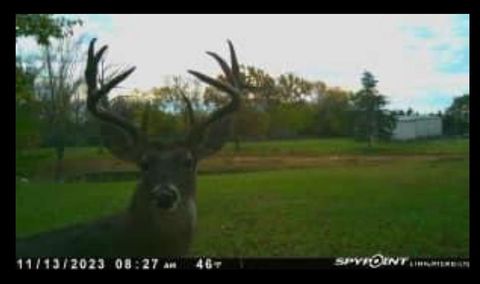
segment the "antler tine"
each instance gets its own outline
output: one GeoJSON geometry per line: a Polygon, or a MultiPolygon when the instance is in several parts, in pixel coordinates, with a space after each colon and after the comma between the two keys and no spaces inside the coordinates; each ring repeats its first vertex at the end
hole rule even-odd
{"type": "Polygon", "coordinates": [[[218,62],[224,73],[228,82],[234,85],[235,85],[235,80],[233,76],[233,74],[230,68],[226,62],[217,54],[213,52],[206,52],[207,54],[211,56],[218,62]]]}
{"type": "Polygon", "coordinates": [[[137,128],[128,121],[112,112],[108,111],[98,104],[99,100],[106,95],[117,85],[128,77],[136,68],[132,67],[122,72],[113,78],[98,90],[97,83],[98,64],[108,47],[105,44],[99,51],[95,53],[94,47],[96,40],[95,38],[91,40],[88,52],[87,64],[85,72],[87,87],[87,107],[93,115],[104,121],[112,124],[127,132],[133,140],[134,143],[137,143],[139,139],[139,132],[137,128]]]}
{"type": "Polygon", "coordinates": [[[235,83],[237,87],[240,87],[240,82],[241,82],[239,66],[235,50],[231,41],[229,40],[227,40],[227,42],[229,46],[229,48],[231,59],[232,70],[233,78],[236,80],[235,83]]]}
{"type": "Polygon", "coordinates": [[[236,88],[229,84],[227,84],[202,73],[196,71],[190,70],[188,70],[188,72],[196,77],[200,80],[221,90],[229,94],[240,92],[236,88]]]}
{"type": "Polygon", "coordinates": [[[240,106],[240,97],[242,93],[240,83],[240,75],[237,58],[232,43],[228,41],[231,56],[232,68],[230,68],[226,62],[219,56],[215,53],[211,52],[207,52],[207,54],[213,57],[217,61],[227,77],[227,83],[221,81],[199,72],[191,70],[187,71],[196,77],[200,80],[225,92],[230,96],[231,100],[228,104],[213,112],[207,120],[200,124],[195,126],[192,130],[189,137],[189,142],[199,143],[202,139],[207,127],[214,122],[219,120],[231,113],[237,110],[240,106]]]}

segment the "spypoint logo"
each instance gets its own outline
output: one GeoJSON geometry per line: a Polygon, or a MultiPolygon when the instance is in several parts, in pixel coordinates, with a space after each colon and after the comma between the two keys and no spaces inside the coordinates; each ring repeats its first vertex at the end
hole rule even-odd
{"type": "Polygon", "coordinates": [[[407,263],[408,259],[407,257],[387,257],[380,254],[376,254],[370,257],[342,257],[336,258],[334,265],[337,266],[346,266],[350,265],[361,266],[367,266],[371,268],[377,268],[383,266],[403,266],[407,263]]]}

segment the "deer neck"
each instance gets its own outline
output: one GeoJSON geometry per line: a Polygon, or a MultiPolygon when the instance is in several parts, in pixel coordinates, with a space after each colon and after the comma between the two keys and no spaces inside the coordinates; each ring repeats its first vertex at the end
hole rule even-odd
{"type": "Polygon", "coordinates": [[[196,200],[194,190],[192,195],[184,197],[177,208],[172,211],[164,211],[157,209],[151,200],[149,200],[148,192],[141,187],[141,183],[139,183],[139,187],[133,196],[131,204],[128,210],[127,218],[128,228],[127,230],[128,238],[133,240],[136,244],[136,251],[145,255],[172,255],[170,256],[183,255],[188,251],[196,224],[197,215],[196,208],[196,200]]]}

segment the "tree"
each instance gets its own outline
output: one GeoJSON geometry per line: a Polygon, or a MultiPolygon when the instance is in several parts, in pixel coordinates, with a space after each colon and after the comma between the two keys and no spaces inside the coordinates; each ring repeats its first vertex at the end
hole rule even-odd
{"type": "Polygon", "coordinates": [[[386,97],[377,91],[376,86],[378,82],[375,78],[372,73],[367,71],[363,73],[361,80],[363,88],[352,97],[352,101],[355,115],[355,122],[354,133],[357,139],[366,140],[368,141],[368,147],[372,146],[375,138],[385,139],[390,137],[395,125],[395,121],[392,115],[385,112],[384,107],[387,103],[386,97]]]}
{"type": "Polygon", "coordinates": [[[387,111],[380,113],[379,127],[378,132],[378,138],[381,140],[387,141],[391,139],[392,133],[396,126],[396,119],[395,114],[394,114],[390,112],[387,111]]]}
{"type": "MultiPolygon", "coordinates": [[[[40,108],[39,102],[35,95],[34,83],[40,73],[41,69],[32,62],[28,61],[23,54],[16,54],[16,92],[15,96],[16,104],[16,155],[17,171],[24,175],[29,175],[22,170],[24,161],[23,157],[23,150],[39,145],[40,141],[40,128],[38,115],[40,108]]],[[[16,41],[21,38],[33,36],[40,46],[47,46],[50,42],[50,38],[61,38],[72,33],[72,27],[78,24],[83,24],[78,20],[68,20],[64,18],[54,17],[49,14],[16,14],[16,41]]]]}
{"type": "Polygon", "coordinates": [[[36,86],[38,95],[42,103],[42,116],[46,124],[47,136],[51,145],[55,148],[57,163],[55,174],[55,179],[60,182],[63,177],[63,160],[66,142],[71,125],[72,119],[71,115],[72,99],[83,81],[83,74],[78,72],[79,62],[83,61],[81,57],[81,40],[74,42],[68,38],[59,41],[54,45],[50,44],[43,47],[43,61],[46,67],[36,86]]]}
{"type": "Polygon", "coordinates": [[[320,81],[314,81],[312,82],[311,83],[311,90],[313,97],[314,95],[314,101],[315,99],[318,103],[325,95],[327,90],[327,86],[324,82],[320,81]]]}
{"type": "Polygon", "coordinates": [[[469,133],[469,94],[465,94],[459,97],[455,97],[452,103],[446,110],[443,117],[444,132],[448,135],[464,135],[469,133]]]}
{"type": "Polygon", "coordinates": [[[85,143],[84,137],[85,133],[84,134],[82,130],[82,126],[85,125],[87,119],[86,102],[85,98],[81,95],[85,94],[79,89],[75,90],[71,97],[70,103],[71,127],[71,140],[73,145],[79,146],[85,143]]]}
{"type": "Polygon", "coordinates": [[[22,59],[17,59],[16,66],[16,125],[16,151],[19,153],[28,148],[30,148],[38,144],[39,139],[38,126],[38,120],[36,116],[38,112],[38,104],[34,97],[34,82],[39,72],[39,68],[30,67],[23,63],[22,59]]]}
{"type": "Polygon", "coordinates": [[[262,110],[267,112],[280,103],[281,99],[278,92],[277,85],[275,78],[262,69],[252,66],[241,66],[241,71],[244,76],[245,83],[249,92],[249,98],[248,102],[254,104],[256,109],[262,110]]]}
{"type": "Polygon", "coordinates": [[[260,140],[266,137],[269,124],[269,117],[267,113],[263,111],[250,107],[244,107],[234,118],[235,127],[234,132],[235,136],[236,150],[240,150],[240,143],[242,139],[249,139],[260,140]]]}
{"type": "Polygon", "coordinates": [[[23,37],[33,36],[39,45],[48,45],[50,42],[50,38],[60,39],[73,34],[72,28],[76,25],[82,25],[82,21],[77,19],[73,20],[62,17],[55,17],[51,14],[16,14],[16,38],[23,37]]]}
{"type": "Polygon", "coordinates": [[[192,126],[189,117],[187,105],[187,99],[191,106],[194,116],[198,121],[204,114],[204,98],[202,98],[202,90],[199,81],[195,80],[191,81],[180,76],[172,76],[165,86],[154,88],[150,91],[154,98],[152,101],[153,107],[155,113],[151,120],[152,127],[155,122],[156,130],[152,129],[154,133],[165,137],[166,132],[172,136],[177,137],[183,135],[188,128],[192,126]],[[156,116],[159,121],[154,122],[156,116]]]}
{"type": "Polygon", "coordinates": [[[311,96],[311,92],[313,87],[311,83],[308,81],[291,73],[290,73],[280,75],[277,81],[277,90],[279,94],[281,101],[287,103],[291,103],[302,102],[306,99],[311,96]]]}
{"type": "Polygon", "coordinates": [[[271,111],[269,113],[270,120],[268,133],[270,138],[278,139],[293,138],[300,136],[307,135],[312,132],[315,119],[314,114],[315,116],[314,108],[309,104],[302,104],[284,103],[277,106],[271,111]]]}
{"type": "MultiPolygon", "coordinates": [[[[58,17],[54,18],[52,14],[16,14],[16,40],[25,37],[33,36],[40,46],[49,46],[51,37],[52,38],[60,39],[73,34],[72,28],[76,25],[82,25],[82,21],[77,19],[73,20],[67,19],[63,17],[58,17]]],[[[16,95],[21,97],[18,99],[25,99],[28,94],[31,98],[33,87],[33,81],[38,72],[37,68],[31,65],[26,65],[21,55],[17,54],[16,61],[16,86],[17,90],[16,95]],[[29,92],[25,92],[28,88],[29,92]]]]}
{"type": "Polygon", "coordinates": [[[318,99],[316,103],[315,121],[315,125],[314,129],[316,134],[320,136],[344,136],[348,134],[350,128],[349,101],[352,94],[339,88],[330,88],[325,90],[323,94],[318,99]]]}
{"type": "Polygon", "coordinates": [[[413,113],[413,109],[410,107],[409,107],[406,113],[407,116],[411,116],[413,113]]]}

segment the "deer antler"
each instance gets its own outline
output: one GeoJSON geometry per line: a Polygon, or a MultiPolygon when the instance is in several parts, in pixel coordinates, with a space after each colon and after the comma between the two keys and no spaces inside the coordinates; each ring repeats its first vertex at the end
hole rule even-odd
{"type": "Polygon", "coordinates": [[[96,40],[94,37],[91,41],[89,46],[87,64],[85,72],[87,87],[87,107],[91,113],[101,120],[114,125],[126,132],[133,143],[133,145],[139,144],[140,133],[136,126],[125,119],[111,112],[98,103],[103,98],[117,85],[128,77],[135,69],[135,67],[130,68],[113,77],[112,79],[101,86],[99,90],[97,86],[97,82],[98,64],[108,47],[105,45],[97,52],[95,52],[94,47],[96,40]]]}
{"type": "Polygon", "coordinates": [[[213,52],[207,52],[207,54],[213,57],[218,63],[225,74],[226,82],[221,81],[193,70],[188,70],[188,72],[196,77],[200,80],[219,89],[220,90],[226,92],[231,97],[231,101],[226,105],[221,108],[216,110],[203,122],[195,125],[190,132],[188,139],[189,143],[199,143],[203,140],[206,129],[213,123],[220,120],[239,109],[240,105],[240,100],[242,93],[241,79],[240,74],[239,67],[235,51],[233,45],[229,39],[228,42],[231,59],[231,67],[229,67],[227,63],[220,56],[213,52]]]}

